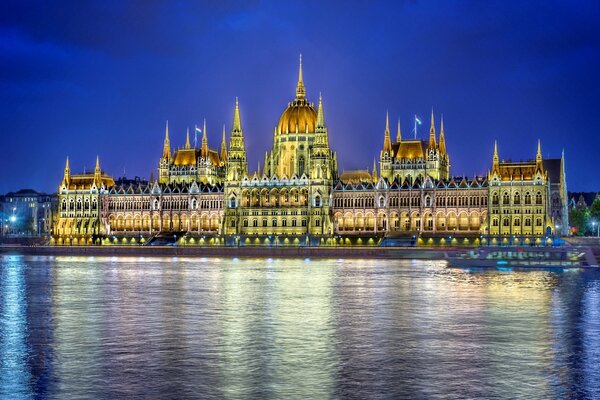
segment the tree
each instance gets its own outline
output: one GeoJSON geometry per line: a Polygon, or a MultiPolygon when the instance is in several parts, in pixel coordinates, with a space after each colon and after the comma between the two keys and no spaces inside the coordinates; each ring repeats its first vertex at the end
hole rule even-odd
{"type": "Polygon", "coordinates": [[[591,206],[590,205],[590,210],[591,218],[595,219],[597,223],[600,223],[600,195],[597,195],[594,200],[591,206]]]}
{"type": "Polygon", "coordinates": [[[591,231],[590,222],[590,210],[587,208],[576,209],[578,208],[572,208],[569,212],[569,221],[574,235],[581,236],[585,235],[586,231],[591,231]]]}

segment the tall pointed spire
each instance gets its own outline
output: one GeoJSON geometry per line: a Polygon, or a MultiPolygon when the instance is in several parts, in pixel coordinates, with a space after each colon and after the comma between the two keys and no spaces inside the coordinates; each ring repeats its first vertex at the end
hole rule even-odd
{"type": "Polygon", "coordinates": [[[439,146],[440,154],[446,154],[445,135],[444,130],[444,126],[443,115],[442,113],[441,120],[440,134],[439,141],[439,146]]]}
{"type": "Polygon", "coordinates": [[[203,132],[201,148],[201,156],[206,159],[208,156],[208,145],[206,127],[206,119],[204,119],[203,124],[203,132]]]}
{"type": "Polygon", "coordinates": [[[401,126],[400,122],[400,118],[398,118],[397,131],[396,142],[399,143],[402,141],[401,126]]]}
{"type": "Polygon", "coordinates": [[[70,173],[69,158],[67,155],[65,167],[64,171],[63,182],[66,186],[68,186],[70,182],[70,173]]]}
{"type": "Polygon", "coordinates": [[[189,132],[189,127],[187,127],[186,136],[186,138],[185,149],[189,149],[191,148],[189,132]]]}
{"type": "Polygon", "coordinates": [[[437,144],[436,143],[435,131],[434,118],[434,114],[433,109],[432,107],[431,118],[431,122],[429,140],[429,148],[432,149],[436,148],[437,144]]]}
{"type": "Polygon", "coordinates": [[[170,147],[169,132],[168,119],[166,122],[166,127],[164,143],[163,152],[163,158],[168,159],[172,158],[171,157],[170,147]]]}
{"type": "Polygon", "coordinates": [[[241,120],[239,106],[238,98],[236,97],[235,103],[234,116],[233,120],[232,133],[242,133],[241,120]]]}
{"type": "Polygon", "coordinates": [[[538,138],[537,154],[536,155],[536,169],[542,172],[543,170],[542,157],[541,146],[541,142],[538,138]]]}
{"type": "Polygon", "coordinates": [[[306,93],[303,81],[302,60],[302,55],[301,53],[299,58],[300,60],[299,65],[298,82],[296,92],[296,98],[299,99],[304,99],[306,95],[306,93]]]}
{"type": "Polygon", "coordinates": [[[389,121],[389,114],[386,110],[386,124],[384,137],[384,141],[383,152],[388,152],[386,153],[391,154],[392,150],[390,134],[389,121]]]}
{"type": "Polygon", "coordinates": [[[225,124],[223,124],[222,138],[221,147],[220,158],[222,162],[225,162],[227,159],[227,148],[226,139],[225,124]]]}
{"type": "Polygon", "coordinates": [[[97,155],[95,168],[94,171],[94,181],[96,185],[96,186],[100,186],[101,182],[101,170],[99,160],[99,156],[97,155]]]}
{"type": "Polygon", "coordinates": [[[376,161],[374,157],[373,161],[372,176],[373,181],[376,182],[378,180],[377,167],[376,161]]]}
{"type": "Polygon", "coordinates": [[[319,97],[318,111],[317,120],[317,129],[321,128],[325,128],[324,115],[322,97],[320,92],[319,97]]]}
{"type": "Polygon", "coordinates": [[[265,153],[263,168],[263,175],[267,175],[268,176],[270,174],[268,162],[268,153],[266,150],[265,153]]]}
{"type": "Polygon", "coordinates": [[[498,164],[499,164],[499,160],[498,151],[497,142],[495,139],[494,144],[493,162],[493,164],[494,166],[498,164]]]}

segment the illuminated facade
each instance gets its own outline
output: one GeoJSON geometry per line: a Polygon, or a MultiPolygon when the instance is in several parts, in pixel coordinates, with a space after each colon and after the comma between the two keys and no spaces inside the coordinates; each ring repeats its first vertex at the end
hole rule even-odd
{"type": "Polygon", "coordinates": [[[540,146],[535,160],[517,163],[500,161],[496,146],[489,176],[469,178],[451,176],[443,120],[437,137],[433,111],[428,141],[403,139],[399,123],[395,141],[391,141],[389,121],[387,116],[378,166],[374,161],[373,171],[348,171],[338,175],[337,155],[330,147],[322,96],[316,106],[307,99],[301,60],[295,97],[284,110],[273,132],[273,146],[265,154],[262,170],[249,171],[239,102],[236,98],[228,147],[224,128],[220,150],[209,148],[205,123],[203,127],[201,146],[191,145],[188,131],[185,145],[172,151],[167,123],[162,154],[158,164],[158,179],[152,182],[118,183],[100,171],[98,162],[93,174],[71,175],[68,164],[59,191],[59,218],[54,229],[53,244],[215,244],[222,245],[271,244],[312,245],[351,243],[393,243],[404,238],[425,243],[442,244],[457,237],[473,239],[470,243],[505,243],[517,240],[522,243],[538,243],[542,237],[568,226],[564,159],[542,160],[540,146]]]}

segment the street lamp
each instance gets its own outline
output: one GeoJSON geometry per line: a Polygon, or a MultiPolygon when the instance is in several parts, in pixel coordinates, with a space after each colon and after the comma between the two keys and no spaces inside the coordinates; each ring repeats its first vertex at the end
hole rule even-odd
{"type": "MultiPolygon", "coordinates": [[[[592,225],[592,236],[593,234],[594,229],[595,231],[596,222],[597,221],[593,220],[591,221],[592,225]]],[[[600,237],[600,223],[598,226],[597,233],[597,237],[600,237]]]]}

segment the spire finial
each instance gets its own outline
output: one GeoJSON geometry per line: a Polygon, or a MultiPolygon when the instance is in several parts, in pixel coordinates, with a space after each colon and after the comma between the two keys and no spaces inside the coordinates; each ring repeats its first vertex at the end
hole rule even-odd
{"type": "Polygon", "coordinates": [[[96,171],[100,171],[100,168],[99,157],[97,154],[95,169],[96,171]]]}
{"type": "Polygon", "coordinates": [[[69,157],[67,155],[66,159],[66,163],[65,168],[66,172],[68,170],[70,171],[69,161],[69,157]]]}
{"type": "Polygon", "coordinates": [[[493,159],[493,163],[496,164],[498,163],[499,159],[498,153],[497,140],[495,140],[494,143],[494,150],[493,159]]]}
{"type": "Polygon", "coordinates": [[[302,59],[302,54],[300,54],[299,60],[299,65],[298,82],[296,92],[296,98],[299,99],[304,99],[306,94],[306,93],[303,81],[302,59]]]}
{"type": "Polygon", "coordinates": [[[539,138],[538,140],[537,153],[537,157],[542,158],[541,147],[541,142],[539,138]]]}
{"type": "Polygon", "coordinates": [[[398,119],[397,129],[397,133],[396,142],[399,143],[401,142],[402,138],[401,130],[400,117],[398,119]]]}
{"type": "Polygon", "coordinates": [[[189,127],[188,125],[186,132],[186,138],[185,149],[190,149],[191,147],[189,133],[189,127]]]}

